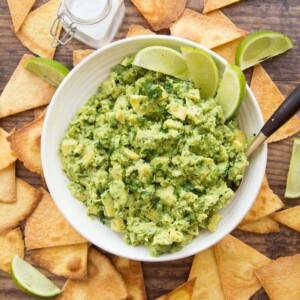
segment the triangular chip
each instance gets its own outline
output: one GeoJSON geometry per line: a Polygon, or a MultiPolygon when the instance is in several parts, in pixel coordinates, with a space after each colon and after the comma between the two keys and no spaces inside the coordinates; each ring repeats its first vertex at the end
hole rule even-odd
{"type": "Polygon", "coordinates": [[[271,214],[285,206],[284,205],[284,204],[280,199],[270,188],[267,179],[266,175],[265,174],[262,185],[259,192],[253,205],[244,218],[240,224],[241,225],[255,221],[271,214]]]}
{"type": "Polygon", "coordinates": [[[158,298],[155,300],[192,300],[194,287],[195,285],[196,278],[194,278],[181,285],[177,288],[169,293],[158,298]]]}
{"type": "Polygon", "coordinates": [[[16,183],[17,191],[17,201],[14,203],[6,203],[0,202],[0,233],[7,231],[17,226],[21,221],[25,219],[31,214],[38,204],[40,200],[40,192],[33,187],[17,177],[16,183]]]}
{"type": "Polygon", "coordinates": [[[241,1],[239,0],[207,0],[204,7],[203,13],[207,13],[214,10],[224,7],[229,5],[241,1]]]}
{"type": "Polygon", "coordinates": [[[74,50],[73,53],[73,65],[74,67],[85,58],[89,55],[95,51],[96,50],[90,49],[86,49],[84,50],[80,49],[78,50],[74,50]]]}
{"type": "Polygon", "coordinates": [[[56,88],[48,83],[44,80],[33,73],[27,70],[23,66],[23,61],[34,56],[25,54],[22,58],[9,81],[5,87],[0,97],[0,118],[4,117],[24,111],[37,107],[48,104],[50,101],[56,89],[56,88]]]}
{"type": "Polygon", "coordinates": [[[141,262],[124,258],[123,257],[115,256],[113,259],[113,263],[118,272],[122,275],[129,294],[130,299],[139,300],[144,300],[147,298],[146,293],[143,273],[142,266],[141,262]]]}
{"type": "Polygon", "coordinates": [[[224,44],[212,49],[215,52],[225,59],[227,61],[232,64],[235,64],[235,57],[236,49],[241,40],[245,37],[241,37],[225,44],[224,44]]]}
{"type": "Polygon", "coordinates": [[[55,246],[74,244],[78,244],[82,243],[87,242],[82,236],[78,234],[64,218],[56,206],[50,194],[41,188],[39,189],[42,193],[42,198],[39,204],[35,210],[32,214],[27,220],[25,228],[25,244],[27,249],[34,249],[55,246]]]}
{"type": "Polygon", "coordinates": [[[129,29],[126,37],[138,36],[141,35],[155,35],[155,33],[150,30],[143,27],[144,26],[132,24],[129,29]]]}
{"type": "Polygon", "coordinates": [[[56,275],[65,277],[73,279],[82,280],[87,278],[87,265],[88,243],[81,243],[81,244],[58,246],[54,247],[50,247],[38,249],[33,250],[30,258],[33,263],[46,270],[56,275]]]}
{"type": "Polygon", "coordinates": [[[42,128],[46,112],[44,111],[38,118],[24,127],[8,136],[8,141],[9,141],[14,152],[17,156],[19,160],[23,162],[25,167],[31,171],[42,175],[43,173],[41,159],[41,144],[40,146],[42,128]]]}
{"type": "Polygon", "coordinates": [[[15,254],[19,254],[19,257],[24,258],[24,242],[22,237],[22,233],[19,227],[5,233],[0,234],[0,269],[6,272],[10,273],[10,268],[11,262],[15,254]]]}
{"type": "Polygon", "coordinates": [[[9,203],[16,202],[17,199],[16,194],[16,180],[15,167],[15,163],[13,163],[4,169],[0,170],[0,202],[4,202],[9,203]]]}
{"type": "Polygon", "coordinates": [[[277,221],[299,232],[300,232],[300,205],[293,207],[286,209],[272,215],[272,218],[277,221]]]}
{"type": "Polygon", "coordinates": [[[281,300],[285,299],[292,300],[296,300],[300,299],[300,254],[295,254],[297,255],[291,256],[281,257],[259,268],[255,269],[255,273],[262,285],[265,290],[269,296],[273,300],[281,300]]]}
{"type": "Polygon", "coordinates": [[[35,108],[34,111],[34,118],[36,119],[46,110],[47,106],[43,106],[41,107],[35,108]]]}
{"type": "Polygon", "coordinates": [[[6,168],[10,165],[16,161],[17,157],[13,152],[11,148],[10,144],[7,140],[8,134],[6,131],[1,128],[0,129],[0,170],[2,170],[6,168]]]}
{"type": "MultiPolygon", "coordinates": [[[[255,66],[253,72],[251,82],[251,88],[258,102],[262,112],[265,123],[274,112],[285,99],[275,84],[267,73],[260,64],[255,66]]],[[[274,133],[268,140],[269,143],[279,141],[295,134],[300,131],[300,122],[296,115],[274,133]]]]}
{"type": "Polygon", "coordinates": [[[216,260],[213,248],[211,247],[195,255],[193,261],[189,275],[189,280],[196,277],[196,281],[193,294],[193,300],[203,299],[210,300],[220,300],[224,299],[223,291],[216,260]]]}
{"type": "Polygon", "coordinates": [[[190,9],[185,9],[183,13],[177,21],[173,23],[170,28],[172,36],[177,36],[191,40],[211,49],[246,35],[247,32],[238,28],[223,14],[219,11],[216,11],[209,15],[204,15],[196,12],[190,9]]]}
{"type": "Polygon", "coordinates": [[[21,26],[36,0],[21,0],[23,1],[17,0],[7,0],[8,5],[10,13],[12,18],[14,29],[16,31],[18,31],[21,26]]]}
{"type": "Polygon", "coordinates": [[[125,299],[128,295],[127,289],[122,277],[116,270],[108,258],[102,254],[93,247],[90,247],[88,255],[88,276],[87,280],[79,281],[68,279],[65,284],[61,295],[56,298],[58,300],[72,300],[77,299],[86,300],[99,299],[108,300],[125,299]]]}
{"type": "Polygon", "coordinates": [[[225,298],[226,299],[248,299],[257,291],[262,287],[260,283],[254,274],[254,269],[268,263],[270,259],[241,241],[230,235],[229,235],[214,246],[215,253],[225,298]]]}
{"type": "MultiPolygon", "coordinates": [[[[18,32],[15,32],[17,36],[25,47],[26,47],[32,52],[42,57],[53,58],[56,48],[50,46],[53,39],[50,33],[51,28],[53,23],[57,16],[58,9],[61,2],[60,0],[51,0],[30,13],[29,13],[18,32]]],[[[58,38],[62,27],[60,24],[57,34],[58,38]]]]}
{"type": "Polygon", "coordinates": [[[157,31],[165,28],[169,28],[173,21],[177,20],[182,13],[185,7],[187,0],[171,0],[167,1],[157,0],[130,0],[137,8],[155,31],[157,31]]]}
{"type": "Polygon", "coordinates": [[[279,224],[269,216],[267,216],[252,222],[241,225],[238,226],[238,229],[249,232],[260,233],[264,234],[265,233],[278,232],[280,231],[279,224]]]}

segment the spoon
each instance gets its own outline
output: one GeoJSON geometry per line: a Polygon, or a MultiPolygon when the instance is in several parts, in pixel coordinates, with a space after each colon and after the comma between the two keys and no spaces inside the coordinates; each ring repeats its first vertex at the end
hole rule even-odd
{"type": "Polygon", "coordinates": [[[300,85],[298,85],[293,91],[277,109],[267,121],[261,129],[260,131],[254,139],[252,143],[251,143],[246,151],[246,156],[248,157],[270,136],[275,132],[282,126],[292,117],[297,113],[300,108],[300,85]]]}

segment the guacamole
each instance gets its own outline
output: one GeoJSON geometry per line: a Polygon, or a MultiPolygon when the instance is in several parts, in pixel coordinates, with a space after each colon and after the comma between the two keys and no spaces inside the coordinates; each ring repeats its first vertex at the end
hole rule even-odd
{"type": "Polygon", "coordinates": [[[126,57],[122,63],[113,67],[108,78],[98,87],[97,91],[79,111],[70,123],[62,141],[60,151],[63,169],[70,180],[69,188],[73,195],[87,206],[88,214],[95,216],[114,230],[123,233],[125,242],[133,246],[144,245],[148,247],[151,255],[156,256],[177,251],[186,245],[204,229],[215,230],[220,217],[218,211],[230,202],[243,177],[244,171],[248,164],[244,151],[246,145],[243,141],[245,136],[238,126],[236,118],[225,121],[222,109],[213,98],[205,100],[201,98],[200,92],[191,81],[183,81],[179,79],[132,65],[132,57],[126,57]]]}

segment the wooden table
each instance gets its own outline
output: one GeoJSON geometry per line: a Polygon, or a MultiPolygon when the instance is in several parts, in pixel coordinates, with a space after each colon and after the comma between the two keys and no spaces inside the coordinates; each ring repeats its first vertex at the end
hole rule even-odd
{"type": "MultiPolygon", "coordinates": [[[[262,64],[278,86],[282,93],[286,96],[300,83],[300,57],[299,53],[300,19],[300,7],[299,0],[245,0],[233,5],[222,10],[237,26],[250,32],[261,30],[272,30],[282,32],[290,36],[295,44],[295,49],[262,64]]],[[[192,256],[185,259],[163,263],[143,263],[145,281],[148,299],[153,299],[166,293],[186,281],[192,261],[192,256]]],[[[293,255],[300,252],[300,242],[299,233],[280,225],[280,232],[269,234],[255,234],[235,230],[232,234],[272,259],[282,256],[293,255]]],[[[0,5],[0,28],[1,32],[0,51],[0,91],[1,93],[23,54],[28,52],[10,30],[11,20],[6,0],[1,0],[0,5]]],[[[292,200],[287,200],[283,198],[292,147],[292,137],[281,142],[274,143],[269,145],[267,172],[269,183],[274,192],[283,200],[287,208],[294,205],[300,204],[300,199],[292,200]]],[[[36,298],[26,295],[16,288],[8,274],[0,271],[0,300],[17,299],[27,300],[36,298]]],[[[115,38],[120,39],[125,37],[131,23],[140,24],[150,29],[149,25],[129,0],[125,0],[126,12],[124,23],[115,38]]],[[[33,119],[33,110],[0,119],[0,127],[9,130],[22,127],[33,119]]],[[[89,48],[74,39],[66,46],[58,48],[55,58],[70,68],[72,67],[72,50],[89,48]]],[[[36,187],[41,186],[41,181],[38,176],[26,170],[21,162],[17,162],[17,175],[36,187]]],[[[188,7],[202,13],[203,5],[201,0],[191,0],[186,3],[188,7]]],[[[66,281],[47,272],[46,274],[60,286],[66,281]]],[[[252,299],[268,299],[268,297],[261,289],[252,299]]],[[[38,0],[36,6],[46,1],[38,0]]],[[[168,29],[161,32],[168,35],[168,29]]]]}

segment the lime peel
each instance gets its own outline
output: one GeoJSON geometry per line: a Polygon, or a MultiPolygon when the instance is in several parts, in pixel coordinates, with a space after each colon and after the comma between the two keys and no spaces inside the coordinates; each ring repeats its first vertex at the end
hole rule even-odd
{"type": "Polygon", "coordinates": [[[13,258],[11,265],[11,275],[13,280],[18,287],[23,291],[31,295],[34,295],[43,298],[47,298],[55,296],[61,293],[61,290],[53,283],[43,274],[27,262],[22,259],[16,254],[13,258]]]}

